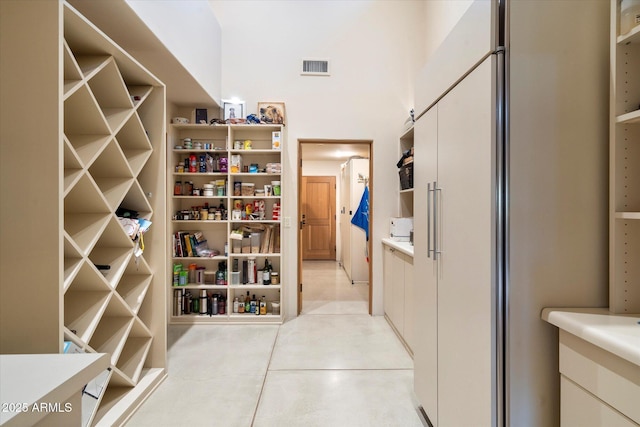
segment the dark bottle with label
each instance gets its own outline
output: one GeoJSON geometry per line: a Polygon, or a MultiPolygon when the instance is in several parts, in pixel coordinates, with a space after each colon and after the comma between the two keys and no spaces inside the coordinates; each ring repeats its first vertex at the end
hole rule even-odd
{"type": "Polygon", "coordinates": [[[265,258],[265,262],[264,267],[262,273],[262,284],[265,285],[269,285],[271,281],[270,278],[272,267],[267,258],[265,258]]]}
{"type": "Polygon", "coordinates": [[[245,305],[245,313],[251,313],[251,299],[249,293],[249,291],[246,292],[245,305]]]}
{"type": "Polygon", "coordinates": [[[259,309],[257,305],[257,302],[255,294],[253,294],[250,304],[250,311],[252,314],[256,314],[259,315],[259,309]]]}

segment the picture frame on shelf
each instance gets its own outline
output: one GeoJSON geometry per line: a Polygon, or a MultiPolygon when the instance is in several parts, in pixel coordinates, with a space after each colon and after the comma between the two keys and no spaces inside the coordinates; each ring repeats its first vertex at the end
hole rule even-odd
{"type": "Polygon", "coordinates": [[[223,101],[223,114],[224,120],[239,119],[244,119],[244,102],[240,102],[236,101],[235,102],[223,101]]]}
{"type": "Polygon", "coordinates": [[[285,108],[285,102],[258,102],[258,107],[257,109],[260,121],[269,124],[285,124],[286,119],[285,108]]]}

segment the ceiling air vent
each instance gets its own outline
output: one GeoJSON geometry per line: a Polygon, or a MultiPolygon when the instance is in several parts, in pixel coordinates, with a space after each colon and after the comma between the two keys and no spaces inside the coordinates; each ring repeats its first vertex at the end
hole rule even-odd
{"type": "Polygon", "coordinates": [[[302,75],[313,75],[326,76],[330,75],[329,70],[329,61],[324,59],[303,59],[302,64],[302,75]]]}

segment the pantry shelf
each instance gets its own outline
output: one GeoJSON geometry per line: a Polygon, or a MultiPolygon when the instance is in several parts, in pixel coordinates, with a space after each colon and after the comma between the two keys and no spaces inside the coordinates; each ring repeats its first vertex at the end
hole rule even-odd
{"type": "Polygon", "coordinates": [[[235,298],[245,300],[247,290],[269,301],[282,301],[282,285],[231,285],[249,280],[261,280],[267,259],[274,273],[280,272],[284,263],[279,249],[282,241],[281,212],[283,197],[281,184],[283,160],[282,151],[284,126],[278,125],[226,125],[172,124],[169,130],[168,171],[175,179],[167,190],[173,236],[174,254],[170,259],[178,272],[175,277],[173,268],[168,272],[172,285],[168,287],[169,322],[179,324],[232,323],[240,319],[244,323],[282,322],[283,315],[238,315],[233,312],[235,298]],[[174,256],[185,253],[181,245],[187,246],[187,241],[193,254],[193,245],[205,241],[209,249],[222,253],[227,252],[229,256],[201,257],[188,257],[174,256]],[[215,297],[219,312],[204,315],[192,309],[204,293],[209,302],[215,297]],[[185,282],[186,270],[194,264],[205,271],[204,283],[190,279],[187,285],[177,285],[185,282]],[[247,247],[242,247],[242,240],[231,239],[231,231],[243,233],[247,247]],[[226,281],[227,285],[213,285],[220,280],[226,281]],[[187,310],[184,305],[191,303],[187,310]]]}

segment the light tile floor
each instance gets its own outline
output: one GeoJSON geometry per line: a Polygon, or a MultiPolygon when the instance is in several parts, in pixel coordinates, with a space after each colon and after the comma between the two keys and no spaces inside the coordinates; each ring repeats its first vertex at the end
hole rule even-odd
{"type": "Polygon", "coordinates": [[[412,360],[383,317],[372,317],[367,314],[367,285],[352,285],[336,263],[305,262],[303,277],[305,286],[303,315],[280,326],[266,325],[173,325],[169,328],[168,377],[141,407],[128,423],[128,427],[219,426],[257,427],[270,426],[391,426],[422,426],[413,392],[413,377],[412,360]]]}

